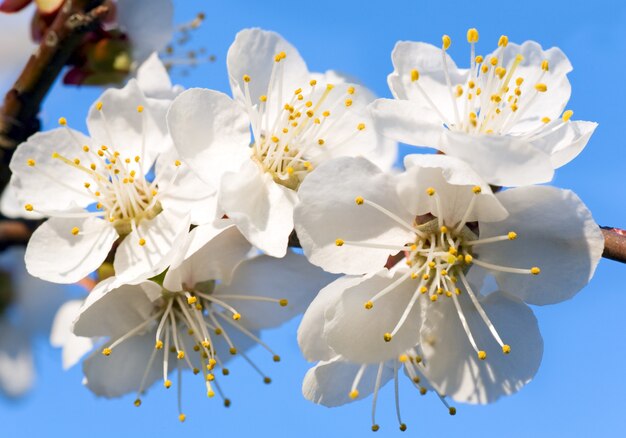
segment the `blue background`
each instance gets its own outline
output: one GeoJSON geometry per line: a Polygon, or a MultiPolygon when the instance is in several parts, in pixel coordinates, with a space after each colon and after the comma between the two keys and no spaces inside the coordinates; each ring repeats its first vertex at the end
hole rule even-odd
{"type": "MultiPolygon", "coordinates": [[[[188,20],[201,10],[208,16],[202,28],[196,32],[192,45],[202,45],[218,59],[192,70],[188,76],[175,75],[175,81],[186,86],[202,86],[228,92],[225,63],[225,53],[238,30],[254,25],[279,32],[297,47],[313,71],[333,69],[357,76],[381,96],[390,96],[385,79],[391,70],[390,53],[396,41],[403,39],[439,43],[443,32],[452,36],[451,56],[464,67],[470,57],[464,34],[469,26],[480,30],[479,53],[491,52],[501,34],[507,34],[511,41],[538,40],[544,47],[559,46],[569,57],[575,69],[570,75],[573,92],[569,107],[575,111],[574,119],[598,121],[599,127],[581,156],[558,172],[554,185],[574,190],[588,205],[599,224],[626,227],[625,181],[626,158],[625,119],[626,87],[626,6],[618,1],[433,2],[413,1],[219,2],[177,0],[177,22],[188,20]]],[[[297,436],[301,437],[370,436],[370,399],[332,410],[312,404],[301,397],[301,380],[309,366],[300,355],[295,339],[296,320],[262,337],[282,355],[282,363],[276,364],[259,348],[252,355],[274,380],[268,387],[240,358],[230,366],[232,373],[224,385],[233,405],[225,410],[218,398],[206,399],[202,384],[186,375],[183,398],[187,422],[181,425],[177,418],[175,389],[168,391],[158,384],[149,392],[140,408],[133,407],[134,394],[119,400],[98,399],[82,386],[80,365],[66,373],[60,370],[60,353],[40,340],[37,348],[38,386],[20,401],[0,399],[0,436],[120,437],[177,434],[228,434],[232,436],[297,436]]],[[[623,279],[626,267],[603,259],[591,284],[568,302],[535,310],[544,337],[545,351],[542,366],[533,382],[517,394],[489,406],[457,405],[458,413],[452,418],[434,395],[422,397],[405,382],[401,387],[403,415],[410,435],[433,434],[440,436],[626,436],[623,410],[624,374],[626,358],[626,292],[623,279]]],[[[54,126],[59,116],[66,116],[74,126],[81,127],[88,105],[98,96],[99,90],[67,88],[57,85],[47,100],[42,116],[47,129],[54,126]]],[[[376,436],[399,436],[393,403],[392,384],[383,389],[377,420],[382,427],[376,436]]]]}

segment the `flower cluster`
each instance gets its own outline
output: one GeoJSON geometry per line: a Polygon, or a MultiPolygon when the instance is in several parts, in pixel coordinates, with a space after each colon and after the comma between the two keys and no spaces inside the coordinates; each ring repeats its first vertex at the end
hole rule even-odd
{"type": "MultiPolygon", "coordinates": [[[[547,305],[570,299],[588,283],[602,254],[604,239],[585,204],[572,192],[543,184],[583,149],[597,124],[572,120],[572,111],[565,109],[570,94],[569,61],[559,49],[544,50],[532,41],[517,46],[502,35],[493,54],[476,56],[477,29],[469,29],[470,68],[457,68],[447,52],[452,40],[444,35],[441,48],[422,43],[398,42],[392,54],[394,70],[387,79],[394,99],[377,99],[367,88],[336,72],[311,73],[295,48],[276,33],[250,28],[238,33],[226,57],[232,96],[209,89],[174,87],[156,55],[150,56],[124,88],[106,90],[88,111],[88,136],[73,129],[63,116],[58,129],[36,134],[19,146],[11,162],[12,180],[2,203],[5,214],[35,215],[46,219],[33,235],[25,252],[26,269],[34,276],[57,283],[75,283],[95,272],[99,281],[84,301],[64,305],[55,323],[55,344],[63,347],[65,367],[92,351],[82,363],[87,388],[106,398],[135,392],[138,407],[147,389],[158,380],[166,388],[180,385],[184,369],[196,374],[209,398],[219,393],[227,407],[230,403],[222,386],[232,356],[241,355],[267,384],[272,380],[246,354],[256,344],[266,349],[275,363],[281,358],[258,334],[304,312],[297,338],[304,356],[315,364],[304,377],[303,394],[308,400],[332,407],[373,395],[372,431],[379,429],[375,416],[378,392],[385,383],[394,380],[399,428],[408,429],[400,415],[398,391],[400,369],[420,394],[435,393],[453,416],[456,412],[450,401],[484,404],[516,392],[533,378],[542,359],[543,342],[530,305],[547,305]],[[436,153],[406,155],[403,170],[393,170],[397,141],[430,148],[436,153]]],[[[179,388],[179,420],[185,420],[179,388]]]]}

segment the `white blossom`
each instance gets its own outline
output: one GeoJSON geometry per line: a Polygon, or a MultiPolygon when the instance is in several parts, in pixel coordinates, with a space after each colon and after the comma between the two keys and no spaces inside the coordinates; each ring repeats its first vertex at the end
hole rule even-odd
{"type": "Polygon", "coordinates": [[[431,147],[466,161],[490,184],[505,186],[517,186],[551,181],[555,169],[571,161],[582,151],[596,127],[596,123],[571,120],[573,112],[565,109],[571,90],[567,75],[572,69],[570,62],[559,48],[544,49],[537,43],[528,41],[520,45],[509,43],[507,36],[501,36],[496,51],[485,56],[475,55],[475,44],[478,40],[477,29],[469,29],[467,36],[471,49],[469,69],[458,68],[446,51],[452,42],[448,36],[444,36],[441,49],[426,43],[402,41],[397,43],[392,53],[394,70],[388,77],[388,83],[395,99],[379,99],[370,107],[379,131],[393,139],[413,145],[431,147]]]}

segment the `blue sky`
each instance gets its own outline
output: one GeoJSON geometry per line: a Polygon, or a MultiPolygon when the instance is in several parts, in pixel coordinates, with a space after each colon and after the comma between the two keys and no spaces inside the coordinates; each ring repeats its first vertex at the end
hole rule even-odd
{"type": "MultiPolygon", "coordinates": [[[[214,88],[228,93],[224,54],[239,29],[256,26],[278,31],[298,48],[312,70],[333,69],[354,75],[381,96],[390,96],[385,77],[391,70],[390,53],[397,39],[439,43],[444,32],[452,37],[451,55],[463,66],[469,56],[464,34],[469,26],[480,30],[479,53],[491,52],[501,34],[507,34],[512,42],[534,39],[545,47],[558,46],[568,55],[575,69],[570,75],[573,92],[569,107],[575,111],[574,119],[598,121],[599,127],[587,147],[578,158],[557,173],[554,185],[574,190],[587,204],[600,224],[626,227],[625,181],[626,153],[623,106],[626,101],[626,3],[603,1],[527,1],[523,2],[319,1],[310,3],[176,0],[178,22],[189,19],[202,10],[208,17],[193,41],[217,56],[215,62],[195,68],[187,77],[174,77],[182,85],[214,88]]],[[[298,320],[265,335],[264,339],[278,350],[284,360],[277,365],[259,349],[252,354],[274,380],[267,386],[239,359],[231,365],[232,379],[224,383],[233,405],[226,410],[217,399],[207,400],[201,387],[187,375],[183,393],[187,423],[177,422],[176,393],[157,386],[150,391],[139,409],[133,407],[133,395],[117,400],[98,399],[81,386],[80,366],[66,373],[60,370],[60,353],[46,346],[43,339],[38,344],[39,384],[31,394],[17,402],[0,399],[1,436],[73,437],[85,434],[95,437],[179,434],[228,434],[232,436],[292,436],[307,437],[370,436],[370,399],[332,410],[312,404],[301,397],[300,382],[309,365],[300,355],[295,340],[298,320]]],[[[535,379],[519,393],[489,406],[456,405],[458,414],[452,418],[434,395],[422,397],[405,384],[401,387],[403,416],[411,434],[505,436],[617,436],[626,426],[621,408],[626,382],[622,377],[626,360],[626,320],[621,313],[626,307],[626,288],[622,282],[626,267],[603,259],[591,284],[569,302],[535,309],[545,342],[544,361],[535,379]]],[[[68,89],[57,85],[44,106],[43,123],[49,129],[61,115],[78,125],[100,91],[92,89],[68,89]]],[[[378,436],[398,436],[391,386],[384,389],[378,407],[378,436]]]]}

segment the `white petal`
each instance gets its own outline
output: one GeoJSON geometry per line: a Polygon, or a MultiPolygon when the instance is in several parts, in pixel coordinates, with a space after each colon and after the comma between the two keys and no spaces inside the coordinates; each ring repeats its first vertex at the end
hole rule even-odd
{"type": "Polygon", "coordinates": [[[154,310],[155,302],[161,295],[162,288],[154,282],[148,281],[135,285],[125,285],[117,286],[115,278],[110,278],[101,283],[89,294],[73,324],[73,333],[78,336],[92,337],[103,336],[110,336],[114,338],[128,332],[149,318],[154,310]]]}
{"type": "Polygon", "coordinates": [[[299,346],[305,358],[311,362],[320,360],[327,361],[332,359],[336,354],[329,345],[324,335],[325,314],[326,310],[335,307],[343,291],[363,281],[363,278],[359,276],[343,276],[329,284],[320,291],[311,303],[304,314],[298,329],[297,336],[299,346]]]}
{"type": "Polygon", "coordinates": [[[97,269],[105,259],[117,237],[115,229],[102,219],[92,217],[87,219],[75,218],[52,218],[45,222],[33,233],[26,250],[25,259],[28,272],[33,276],[57,283],[75,283],[97,269]],[[80,231],[78,235],[73,235],[71,230],[76,226],[80,231]]]}
{"type": "Polygon", "coordinates": [[[388,76],[388,83],[393,95],[398,99],[409,100],[417,103],[422,107],[427,108],[431,106],[419,90],[418,84],[450,124],[454,121],[454,114],[453,105],[456,105],[456,99],[452,98],[450,89],[447,85],[444,74],[443,59],[445,57],[452,86],[466,82],[468,72],[458,68],[447,52],[443,53],[441,49],[429,44],[418,42],[401,41],[396,43],[391,55],[395,71],[388,76]],[[415,68],[419,73],[419,79],[415,83],[411,79],[411,72],[415,68]]]}
{"type": "Polygon", "coordinates": [[[455,158],[443,155],[425,154],[406,155],[405,160],[406,171],[396,177],[398,195],[407,210],[416,215],[423,215],[430,212],[437,217],[441,216],[447,226],[454,226],[462,220],[466,213],[472,198],[476,198],[474,206],[467,220],[495,221],[504,219],[507,215],[506,211],[493,194],[488,184],[464,162],[455,158]],[[427,194],[427,188],[433,188],[440,200],[441,212],[437,206],[436,199],[427,194]],[[475,186],[481,187],[481,193],[477,195],[471,189],[475,186]]]}
{"type": "Polygon", "coordinates": [[[79,316],[80,310],[83,304],[83,300],[71,300],[62,305],[58,310],[53,323],[50,335],[50,342],[52,346],[58,347],[62,348],[62,365],[64,370],[71,368],[86,354],[91,351],[94,345],[93,339],[89,337],[82,337],[74,335],[72,331],[73,321],[79,316]]]}
{"type": "MultiPolygon", "coordinates": [[[[83,369],[86,379],[86,386],[97,395],[109,398],[118,397],[130,392],[138,391],[142,379],[151,355],[154,350],[155,336],[155,331],[153,330],[142,335],[131,337],[115,347],[110,356],[103,355],[100,350],[94,351],[83,363],[83,369]]],[[[163,351],[156,352],[156,357],[147,373],[146,388],[150,387],[155,381],[162,377],[163,351]]],[[[175,364],[171,369],[175,368],[176,357],[171,354],[169,362],[175,364]]]]}
{"type": "Polygon", "coordinates": [[[133,59],[138,62],[142,62],[153,52],[162,50],[172,39],[174,31],[173,24],[173,2],[169,0],[118,0],[116,4],[118,25],[128,35],[133,51],[133,59]]]}
{"type": "Polygon", "coordinates": [[[31,388],[34,382],[35,374],[32,352],[29,338],[20,330],[3,322],[0,325],[0,392],[10,397],[17,397],[23,394],[31,388]]]}
{"type": "Polygon", "coordinates": [[[249,120],[247,114],[232,100],[225,94],[210,90],[200,89],[191,89],[184,92],[175,99],[171,106],[167,116],[168,124],[173,141],[182,161],[195,171],[198,177],[217,188],[223,173],[229,171],[238,171],[242,163],[248,159],[250,154],[249,145],[250,141],[249,120]]]}
{"type": "Polygon", "coordinates": [[[336,306],[327,310],[325,315],[326,321],[324,332],[330,346],[335,352],[348,360],[360,363],[376,363],[396,358],[407,350],[414,347],[419,341],[419,330],[421,326],[420,302],[425,296],[419,297],[402,326],[389,342],[384,340],[384,334],[392,332],[402,316],[414,293],[417,293],[418,282],[409,278],[401,283],[391,291],[376,301],[371,309],[366,309],[364,304],[403,275],[406,271],[399,271],[393,274],[384,270],[369,278],[364,277],[363,281],[344,290],[336,306]]]}
{"type": "Polygon", "coordinates": [[[102,143],[115,151],[119,151],[123,158],[140,156],[144,166],[144,170],[151,167],[158,153],[166,150],[170,145],[165,118],[167,102],[160,102],[146,98],[135,79],[131,79],[124,88],[120,89],[109,88],[99,97],[98,102],[103,104],[100,111],[97,104],[91,106],[87,119],[87,125],[91,135],[99,144],[93,145],[98,148],[102,143]],[[145,107],[141,113],[136,110],[139,105],[145,107]]]}
{"type": "Polygon", "coordinates": [[[554,172],[549,155],[537,148],[527,139],[509,135],[473,135],[449,131],[445,131],[439,149],[446,154],[460,159],[468,163],[490,184],[504,186],[515,186],[547,182],[552,179],[554,172]]]}
{"type": "Polygon", "coordinates": [[[286,252],[289,236],[293,228],[293,210],[296,200],[296,193],[290,189],[275,183],[270,175],[261,171],[254,162],[248,159],[237,173],[229,172],[223,175],[218,201],[219,205],[251,243],[268,254],[277,257],[282,257],[286,252]]]}
{"type": "Polygon", "coordinates": [[[387,175],[365,159],[344,157],[325,163],[311,173],[302,184],[298,193],[300,200],[294,214],[296,229],[302,248],[311,262],[330,272],[353,274],[377,271],[386,263],[388,257],[392,251],[385,249],[366,248],[348,245],[336,246],[336,239],[366,243],[376,243],[402,246],[413,238],[412,233],[384,214],[365,204],[357,205],[354,200],[360,196],[389,210],[410,225],[414,217],[402,207],[387,175]]]}
{"type": "Polygon", "coordinates": [[[218,280],[229,283],[238,264],[245,258],[252,248],[250,244],[230,221],[223,221],[216,226],[206,225],[196,227],[189,234],[188,243],[181,257],[175,257],[165,277],[163,284],[166,289],[173,291],[181,291],[183,283],[192,286],[210,280],[218,280]]]}
{"type": "Polygon", "coordinates": [[[32,220],[42,219],[44,216],[34,211],[26,211],[24,207],[25,203],[20,201],[17,196],[21,189],[21,183],[18,178],[12,175],[8,184],[2,193],[0,200],[0,210],[4,216],[12,219],[21,218],[34,219],[32,220]]]}
{"type": "Polygon", "coordinates": [[[62,211],[87,206],[95,201],[84,188],[84,183],[92,179],[91,175],[65,163],[59,159],[53,157],[54,152],[68,159],[72,160],[77,157],[82,157],[82,146],[91,144],[92,140],[81,133],[67,128],[58,128],[50,131],[36,133],[18,147],[11,161],[10,167],[13,174],[12,180],[18,200],[23,203],[21,209],[27,203],[33,204],[35,210],[52,211],[62,211]],[[35,166],[29,166],[29,160],[34,160],[35,166]]]}
{"type": "Polygon", "coordinates": [[[369,106],[371,114],[375,122],[376,129],[384,135],[400,142],[413,145],[437,148],[444,130],[443,122],[430,108],[421,106],[418,102],[388,99],[378,99],[369,106]]]}
{"type": "MultiPolygon", "coordinates": [[[[256,28],[242,30],[238,33],[227,54],[227,66],[233,95],[240,103],[244,101],[243,92],[244,88],[243,75],[249,75],[252,80],[248,83],[252,104],[259,102],[259,96],[267,94],[272,68],[280,68],[282,72],[282,80],[274,85],[275,92],[284,96],[289,96],[299,87],[303,86],[308,74],[308,70],[305,63],[296,49],[277,33],[256,28]],[[280,63],[276,63],[274,57],[281,52],[285,52],[286,56],[280,63]],[[279,89],[279,84],[283,85],[279,89]]],[[[281,107],[285,102],[279,102],[281,107]]]]}
{"type": "Polygon", "coordinates": [[[502,49],[498,57],[502,59],[503,65],[507,66],[519,53],[524,58],[515,71],[515,77],[523,77],[524,81],[520,87],[521,91],[521,97],[518,102],[520,109],[524,111],[523,117],[512,129],[516,131],[529,130],[541,125],[541,118],[548,117],[553,120],[559,117],[565,108],[571,93],[571,86],[566,75],[573,69],[567,57],[560,49],[555,47],[545,50],[537,43],[533,41],[527,41],[520,45],[511,42],[502,49]],[[534,86],[540,82],[546,84],[548,90],[536,97],[529,108],[525,108],[526,100],[536,93],[534,86]],[[549,64],[549,70],[544,73],[540,66],[545,59],[549,64]]]}
{"type": "Polygon", "coordinates": [[[549,134],[542,137],[536,140],[531,140],[533,145],[550,155],[551,163],[554,168],[558,168],[566,164],[572,160],[583,150],[597,126],[597,123],[581,121],[574,121],[564,124],[549,134]]]}
{"type": "Polygon", "coordinates": [[[166,68],[160,59],[157,52],[154,52],[138,67],[136,76],[139,87],[143,92],[146,97],[161,99],[173,99],[175,96],[170,78],[166,68]]]}
{"type": "Polygon", "coordinates": [[[123,239],[116,251],[114,262],[115,273],[121,282],[134,282],[144,280],[160,273],[168,266],[177,252],[178,246],[183,243],[189,230],[190,219],[188,215],[181,215],[177,212],[165,210],[152,219],[141,221],[137,227],[137,232],[133,231],[123,239]],[[140,245],[140,239],[144,239],[146,244],[140,245]]]}
{"type": "MultiPolygon", "coordinates": [[[[302,392],[305,398],[315,403],[330,407],[334,407],[365,398],[374,391],[378,366],[374,365],[368,366],[363,374],[358,387],[358,397],[354,399],[350,398],[351,387],[360,365],[342,360],[341,356],[336,356],[332,360],[321,362],[307,372],[303,380],[302,392]]],[[[381,387],[393,378],[393,369],[389,367],[384,367],[381,377],[381,387]]]]}
{"type": "Polygon", "coordinates": [[[221,284],[217,286],[214,295],[233,306],[241,315],[241,323],[251,329],[264,329],[278,326],[304,311],[311,302],[320,289],[333,280],[334,276],[325,272],[309,263],[303,255],[288,252],[286,256],[280,259],[267,256],[260,256],[244,261],[238,265],[234,273],[232,282],[228,285],[221,284]],[[233,299],[227,296],[234,295],[253,298],[258,297],[264,297],[276,299],[288,299],[288,305],[284,307],[275,302],[233,299]]]}
{"type": "Polygon", "coordinates": [[[593,219],[590,212],[577,195],[570,191],[544,186],[532,186],[507,190],[497,194],[498,198],[511,214],[507,220],[495,223],[480,223],[480,238],[506,234],[511,230],[519,234],[516,240],[481,246],[477,255],[479,259],[495,264],[520,268],[540,267],[541,271],[539,275],[528,275],[493,272],[501,288],[521,298],[528,303],[538,305],[556,303],[570,298],[586,285],[593,275],[603,252],[604,242],[603,236],[598,226],[593,219]]]}
{"type": "Polygon", "coordinates": [[[481,305],[489,317],[503,341],[511,347],[511,352],[505,355],[464,292],[459,296],[466,319],[479,349],[485,351],[487,355],[486,360],[480,360],[471,345],[457,315],[454,304],[449,299],[438,302],[428,310],[422,331],[422,345],[426,365],[425,374],[437,391],[457,401],[478,404],[491,403],[503,396],[515,393],[531,380],[537,371],[541,361],[543,350],[543,344],[536,320],[530,308],[518,299],[501,292],[490,295],[481,301],[481,305]]]}
{"type": "Polygon", "coordinates": [[[217,218],[217,190],[212,186],[199,179],[193,170],[185,164],[176,163],[179,154],[173,149],[161,155],[157,160],[155,173],[159,179],[159,201],[165,210],[174,210],[183,214],[190,213],[192,224],[201,224],[211,222],[217,218]]]}

